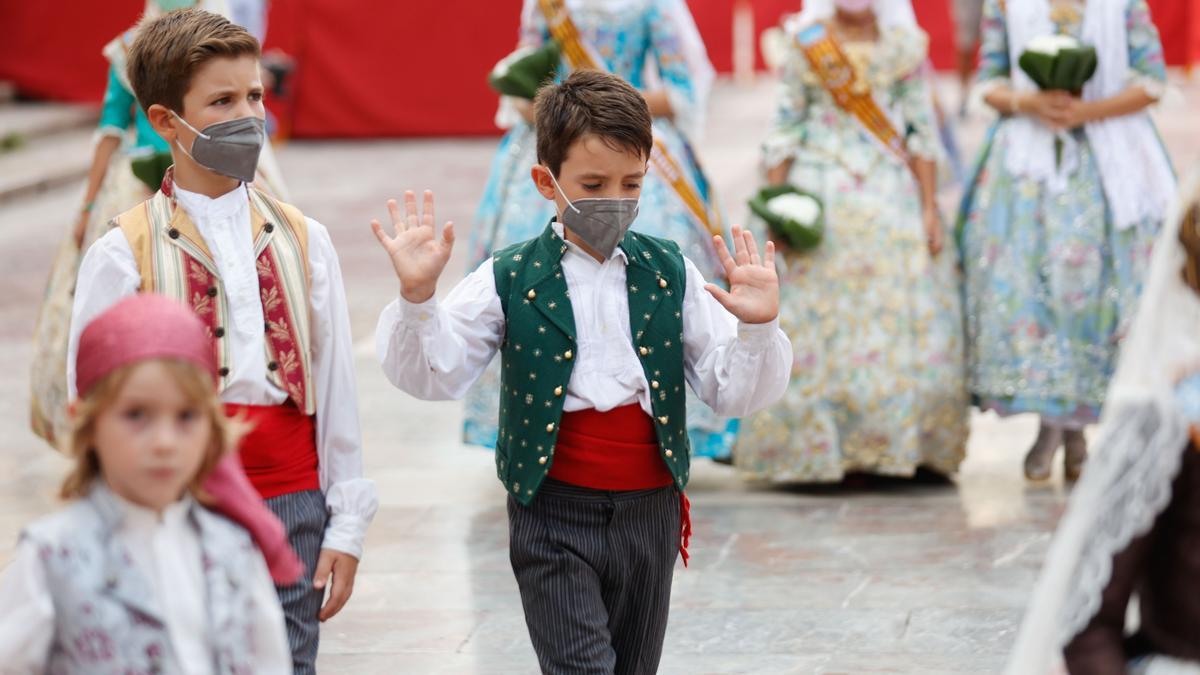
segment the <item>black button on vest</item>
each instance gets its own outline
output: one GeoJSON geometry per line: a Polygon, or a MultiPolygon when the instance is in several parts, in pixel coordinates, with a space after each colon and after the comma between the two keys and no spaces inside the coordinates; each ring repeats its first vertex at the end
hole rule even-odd
{"type": "Polygon", "coordinates": [[[270,361],[267,366],[270,371],[274,371],[278,370],[278,366],[277,362],[273,361],[270,361]]]}
{"type": "Polygon", "coordinates": [[[209,287],[207,291],[207,295],[211,298],[216,297],[218,293],[218,289],[214,286],[213,287],[209,287]]]}
{"type": "Polygon", "coordinates": [[[178,239],[181,233],[175,228],[170,228],[168,231],[169,238],[174,239],[178,239]]]}
{"type": "Polygon", "coordinates": [[[229,375],[230,371],[228,367],[221,367],[218,372],[221,377],[226,377],[229,375]]]}
{"type": "Polygon", "coordinates": [[[217,327],[214,332],[215,338],[223,338],[226,333],[225,329],[222,327],[217,327]]]}
{"type": "Polygon", "coordinates": [[[264,228],[267,233],[271,233],[273,232],[275,227],[272,223],[269,222],[265,224],[264,228]]]}

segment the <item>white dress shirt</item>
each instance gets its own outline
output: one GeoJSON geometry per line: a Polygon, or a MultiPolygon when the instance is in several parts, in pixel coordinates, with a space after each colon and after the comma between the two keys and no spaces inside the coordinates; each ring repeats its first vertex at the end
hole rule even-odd
{"type": "MultiPolygon", "coordinates": [[[[312,375],[316,393],[316,426],[320,481],[330,516],[322,547],[361,557],[366,530],[378,506],[374,483],[362,478],[362,457],[352,343],[347,305],[338,258],[325,226],[308,217],[308,248],[311,288],[312,375]]],[[[288,395],[268,379],[264,324],[252,239],[249,198],[243,185],[215,199],[175,187],[175,199],[195,224],[213,256],[229,300],[232,325],[227,329],[232,365],[221,400],[244,405],[281,405],[288,395]]],[[[75,395],[75,365],[79,336],[89,321],[124,297],[135,294],[142,283],[134,255],[122,230],[111,230],[89,248],[80,265],[71,324],[68,357],[68,386],[72,399],[75,395]]]]}
{"type": "MultiPolygon", "coordinates": [[[[494,280],[493,263],[490,258],[453,289],[445,300],[413,304],[399,297],[384,309],[376,329],[376,352],[386,375],[394,385],[412,395],[427,400],[461,399],[493,358],[505,335],[505,318],[494,280]]],[[[682,313],[686,381],[699,397],[721,416],[742,417],[771,405],[785,393],[792,366],[792,345],[775,320],[764,324],[741,324],[704,289],[705,281],[692,261],[685,259],[686,283],[682,313]]],[[[578,347],[564,402],[564,412],[593,408],[601,412],[637,402],[650,415],[650,389],[632,341],[626,283],[626,257],[622,249],[601,263],[569,241],[562,265],[571,298],[578,347]]],[[[561,225],[554,223],[555,232],[562,237],[561,225]]]]}
{"type": "MultiPolygon", "coordinates": [[[[189,496],[158,514],[113,495],[125,514],[116,536],[149,584],[160,608],[172,648],[185,675],[210,675],[213,671],[213,655],[218,646],[211,639],[201,547],[195,528],[188,521],[188,511],[194,504],[189,496]]],[[[43,673],[55,631],[55,610],[35,541],[23,540],[17,547],[14,558],[0,581],[0,673],[43,673]]],[[[250,588],[254,601],[254,637],[255,673],[284,675],[292,672],[292,659],[277,593],[262,558],[254,557],[256,562],[241,581],[250,588]]]]}

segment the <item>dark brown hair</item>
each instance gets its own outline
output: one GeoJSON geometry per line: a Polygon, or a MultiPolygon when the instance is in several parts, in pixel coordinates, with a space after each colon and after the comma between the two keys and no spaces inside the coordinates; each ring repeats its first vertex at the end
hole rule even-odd
{"type": "Polygon", "coordinates": [[[142,22],[129,49],[127,73],[135,96],[144,110],[157,103],[183,114],[183,99],[191,85],[192,76],[205,63],[218,57],[260,56],[260,46],[257,40],[243,28],[214,13],[192,8],[170,12],[142,22]]]}
{"type": "Polygon", "coordinates": [[[589,133],[597,135],[611,148],[639,154],[644,160],[650,157],[653,144],[652,121],[646,100],[635,88],[619,77],[596,70],[575,71],[561,84],[546,86],[540,90],[535,100],[535,119],[538,161],[546,166],[557,176],[572,144],[581,137],[589,133]]]}

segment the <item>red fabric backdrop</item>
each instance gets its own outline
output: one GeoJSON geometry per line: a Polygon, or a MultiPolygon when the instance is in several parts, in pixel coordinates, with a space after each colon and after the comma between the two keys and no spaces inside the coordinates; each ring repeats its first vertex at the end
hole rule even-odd
{"type": "MultiPolygon", "coordinates": [[[[347,137],[491,134],[496,98],[485,84],[484,74],[514,46],[521,0],[272,0],[267,47],[279,47],[296,57],[297,64],[291,105],[273,107],[290,124],[293,135],[304,137],[347,137]]],[[[58,3],[1,0],[0,9],[0,79],[15,81],[22,93],[41,98],[74,101],[98,101],[103,93],[105,64],[99,52],[104,43],[136,21],[144,0],[73,3],[70,21],[63,21],[58,3]]],[[[724,73],[732,69],[732,13],[736,3],[750,2],[758,31],[775,24],[781,14],[797,9],[800,0],[688,0],[716,68],[724,73]]],[[[1200,8],[1195,0],[1149,0],[1172,64],[1200,62],[1200,8]]],[[[941,68],[953,63],[953,32],[948,0],[913,0],[921,23],[932,36],[932,60],[941,68]]]]}

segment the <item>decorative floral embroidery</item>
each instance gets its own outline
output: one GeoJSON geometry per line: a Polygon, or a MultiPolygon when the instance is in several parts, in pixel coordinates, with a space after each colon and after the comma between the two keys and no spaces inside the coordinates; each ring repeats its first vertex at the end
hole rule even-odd
{"type": "MultiPolygon", "coordinates": [[[[838,107],[827,90],[811,77],[807,60],[797,47],[785,65],[776,119],[764,145],[764,161],[769,167],[794,158],[789,182],[819,194],[826,208],[826,235],[819,248],[807,253],[782,251],[780,326],[792,339],[794,355],[791,384],[780,403],[743,421],[735,453],[738,465],[748,476],[780,481],[838,481],[850,470],[890,475],[911,475],[921,464],[944,473],[954,473],[964,456],[968,427],[968,404],[963,373],[961,313],[954,251],[946,250],[932,260],[926,247],[919,194],[910,169],[892,158],[855,119],[838,107]]],[[[907,30],[886,31],[879,43],[852,46],[878,104],[900,115],[911,153],[936,158],[940,153],[928,82],[917,66],[924,61],[924,39],[907,30]]]]}

